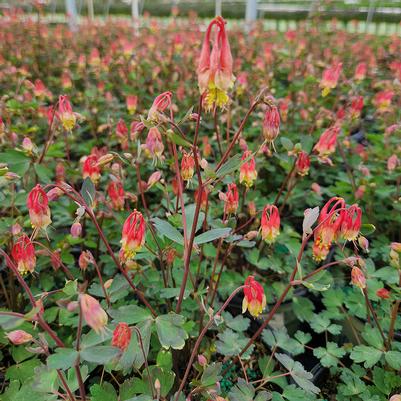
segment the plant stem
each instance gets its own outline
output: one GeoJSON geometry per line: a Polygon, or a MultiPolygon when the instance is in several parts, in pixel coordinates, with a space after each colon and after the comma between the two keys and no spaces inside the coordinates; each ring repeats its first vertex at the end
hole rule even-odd
{"type": "Polygon", "coordinates": [[[370,301],[368,297],[368,294],[366,288],[363,288],[363,293],[365,297],[365,300],[370,311],[372,315],[378,329],[383,340],[384,344],[386,344],[386,339],[384,335],[383,331],[379,322],[378,321],[376,314],[370,301]]]}

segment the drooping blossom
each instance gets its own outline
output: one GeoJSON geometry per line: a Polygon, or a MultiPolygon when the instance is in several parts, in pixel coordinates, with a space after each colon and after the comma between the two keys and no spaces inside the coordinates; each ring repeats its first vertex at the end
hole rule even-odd
{"type": "Polygon", "coordinates": [[[278,209],[275,205],[266,205],[263,210],[261,220],[261,227],[260,225],[262,240],[263,240],[270,244],[274,242],[280,233],[280,217],[278,209]]]}
{"type": "Polygon", "coordinates": [[[188,153],[184,151],[182,156],[181,165],[181,176],[184,181],[190,181],[192,178],[194,174],[195,161],[193,155],[188,153]]]}
{"type": "Polygon", "coordinates": [[[264,117],[262,129],[264,138],[269,144],[273,143],[279,134],[280,128],[280,115],[278,109],[276,105],[272,104],[267,109],[264,117]]]}
{"type": "Polygon", "coordinates": [[[114,329],[112,338],[111,345],[118,348],[122,351],[124,351],[128,348],[131,338],[131,330],[128,325],[128,324],[124,322],[119,322],[121,323],[118,323],[115,329],[114,329]]]}
{"type": "Polygon", "coordinates": [[[298,154],[298,156],[296,162],[296,169],[297,173],[301,176],[304,176],[308,174],[310,167],[310,160],[309,156],[306,152],[302,151],[298,154]]]}
{"type": "Polygon", "coordinates": [[[128,95],[126,98],[126,104],[128,112],[131,115],[135,113],[137,108],[138,98],[136,95],[128,95]]]}
{"type": "Polygon", "coordinates": [[[161,115],[165,110],[171,106],[172,98],[172,93],[168,91],[157,96],[154,101],[148,113],[148,120],[152,120],[157,121],[159,120],[161,115]]]}
{"type": "Polygon", "coordinates": [[[98,157],[94,154],[90,154],[92,155],[87,156],[84,160],[82,168],[82,173],[83,179],[89,177],[93,183],[97,183],[99,181],[101,174],[100,176],[101,169],[99,165],[98,164],[98,157]]]}
{"type": "Polygon", "coordinates": [[[337,86],[338,80],[342,70],[342,63],[338,63],[338,64],[332,66],[324,70],[320,84],[320,86],[322,89],[322,96],[324,97],[328,95],[332,89],[333,89],[337,86]]]}
{"type": "Polygon", "coordinates": [[[354,78],[357,81],[361,81],[365,79],[367,71],[367,64],[364,62],[359,62],[355,69],[354,78]]]}
{"type": "Polygon", "coordinates": [[[116,134],[119,141],[123,150],[127,150],[128,146],[128,132],[129,134],[128,128],[123,119],[120,119],[117,124],[116,129],[116,134]]]}
{"type": "Polygon", "coordinates": [[[373,103],[377,109],[380,113],[386,112],[390,110],[391,103],[394,96],[394,92],[390,90],[383,90],[385,91],[378,92],[375,96],[373,100],[373,103]]]}
{"type": "Polygon", "coordinates": [[[47,195],[43,189],[40,184],[37,184],[30,192],[27,198],[27,203],[26,203],[29,213],[32,227],[39,229],[41,228],[46,229],[49,224],[51,224],[51,214],[50,209],[48,205],[48,199],[47,195]]]}
{"type": "Polygon", "coordinates": [[[350,109],[350,115],[351,119],[356,119],[360,117],[364,105],[364,101],[363,96],[356,96],[352,101],[350,109]]]}
{"type": "Polygon", "coordinates": [[[23,234],[16,242],[13,246],[11,251],[11,255],[13,260],[16,265],[18,270],[22,275],[28,272],[33,273],[36,265],[36,259],[34,246],[31,241],[27,235],[23,234]]]}
{"type": "Polygon", "coordinates": [[[332,154],[336,149],[337,137],[341,129],[337,126],[332,126],[324,131],[315,145],[313,149],[318,155],[319,158],[324,161],[328,160],[328,156],[332,154]]]}
{"type": "Polygon", "coordinates": [[[224,201],[224,214],[226,215],[235,214],[237,211],[239,203],[239,196],[237,187],[235,183],[229,183],[228,186],[227,192],[225,193],[220,192],[219,195],[220,200],[224,201]]]}
{"type": "Polygon", "coordinates": [[[240,183],[245,185],[248,189],[249,187],[253,186],[254,182],[257,178],[257,173],[255,159],[253,155],[252,156],[252,152],[247,150],[243,154],[242,159],[243,163],[240,168],[240,175],[239,179],[240,183]]]}
{"type": "Polygon", "coordinates": [[[75,127],[76,123],[76,114],[73,112],[72,107],[69,101],[67,96],[61,95],[59,96],[58,107],[58,111],[57,115],[63,127],[66,131],[71,132],[74,127],[75,127]]]}
{"type": "Polygon", "coordinates": [[[82,226],[80,222],[78,221],[77,221],[73,223],[70,229],[70,233],[73,238],[77,238],[81,236],[82,232],[82,226]]]}
{"type": "Polygon", "coordinates": [[[362,210],[355,204],[351,206],[346,210],[341,213],[341,222],[340,233],[343,238],[348,241],[355,241],[359,234],[362,222],[362,210]]]}
{"type": "Polygon", "coordinates": [[[353,266],[351,272],[351,278],[352,284],[362,289],[366,288],[366,278],[364,274],[361,269],[356,266],[353,266]]]}
{"type": "Polygon", "coordinates": [[[134,258],[137,252],[141,249],[145,242],[145,221],[142,215],[139,211],[135,210],[128,216],[123,226],[122,233],[120,256],[121,260],[125,262],[126,261],[134,258]]]}
{"type": "Polygon", "coordinates": [[[248,276],[245,282],[244,287],[244,295],[242,307],[242,313],[245,313],[247,309],[253,317],[258,317],[263,310],[266,306],[266,297],[262,285],[255,280],[253,276],[248,276]]]}
{"type": "Polygon", "coordinates": [[[215,105],[219,107],[226,105],[229,99],[228,92],[232,87],[235,79],[233,75],[233,60],[225,28],[225,22],[223,18],[219,16],[212,20],[207,29],[202,47],[197,71],[198,75],[198,84],[201,95],[204,95],[204,102],[206,109],[210,109],[215,105]],[[212,32],[214,27],[216,28],[215,36],[213,40],[212,49],[210,49],[212,32]]]}
{"type": "Polygon", "coordinates": [[[101,306],[99,302],[93,297],[87,294],[80,294],[79,300],[83,316],[85,321],[97,334],[101,334],[105,332],[108,320],[108,316],[101,306]]]}
{"type": "Polygon", "coordinates": [[[163,145],[161,133],[157,127],[154,127],[150,128],[147,136],[145,145],[145,149],[148,153],[150,155],[155,159],[160,159],[164,150],[164,145],[163,145]]]}
{"type": "Polygon", "coordinates": [[[123,210],[124,206],[125,198],[125,192],[121,181],[119,180],[111,180],[107,188],[107,192],[109,196],[112,203],[113,208],[116,210],[123,210]]]}
{"type": "Polygon", "coordinates": [[[337,197],[333,197],[325,204],[320,213],[318,221],[318,226],[314,232],[313,258],[319,262],[324,260],[328,255],[332,242],[336,240],[342,223],[342,212],[345,207],[345,203],[344,199],[337,197]]]}
{"type": "MultiPolygon", "coordinates": [[[[208,199],[209,191],[207,188],[203,188],[202,190],[200,204],[201,209],[205,211],[207,207],[208,203],[208,199]]],[[[196,202],[198,201],[199,191],[201,190],[197,189],[195,191],[195,200],[196,202]]]]}
{"type": "Polygon", "coordinates": [[[394,171],[399,163],[399,162],[398,158],[396,154],[391,155],[387,161],[387,170],[390,172],[394,171]]]}

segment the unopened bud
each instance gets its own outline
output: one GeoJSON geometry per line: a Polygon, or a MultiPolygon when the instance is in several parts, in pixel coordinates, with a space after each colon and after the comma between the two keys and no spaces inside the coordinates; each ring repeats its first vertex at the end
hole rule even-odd
{"type": "Polygon", "coordinates": [[[82,225],[78,222],[76,222],[71,226],[70,233],[73,238],[77,238],[81,236],[82,232],[82,225]]]}
{"type": "Polygon", "coordinates": [[[15,173],[11,172],[7,172],[4,174],[4,178],[9,181],[15,180],[19,178],[21,178],[15,173]]]}
{"type": "Polygon", "coordinates": [[[72,301],[67,304],[67,309],[69,312],[73,312],[74,311],[78,308],[79,304],[77,301],[72,301]]]}
{"type": "Polygon", "coordinates": [[[7,333],[6,335],[12,344],[17,345],[23,344],[29,342],[33,339],[32,335],[28,333],[23,330],[17,330],[7,333]]]}
{"type": "Polygon", "coordinates": [[[30,153],[32,152],[34,146],[30,138],[29,137],[25,137],[22,142],[22,148],[26,151],[30,153]]]}
{"type": "Polygon", "coordinates": [[[370,251],[369,250],[369,242],[366,237],[362,236],[359,236],[358,241],[358,245],[359,243],[360,248],[366,252],[370,251]]]}
{"type": "Polygon", "coordinates": [[[258,234],[258,231],[249,231],[249,232],[245,234],[244,238],[247,240],[252,240],[256,238],[258,234]]]}
{"type": "Polygon", "coordinates": [[[203,367],[207,365],[207,360],[205,356],[201,354],[199,355],[198,356],[198,362],[202,367],[203,365],[203,367]]]}
{"type": "Polygon", "coordinates": [[[100,157],[97,163],[97,166],[100,167],[104,166],[108,164],[114,159],[114,155],[110,154],[107,154],[100,157]]]}

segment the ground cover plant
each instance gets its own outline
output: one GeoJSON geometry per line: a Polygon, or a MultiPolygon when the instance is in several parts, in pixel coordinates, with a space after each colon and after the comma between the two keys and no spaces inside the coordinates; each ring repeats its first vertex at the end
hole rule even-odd
{"type": "Polygon", "coordinates": [[[42,24],[40,8],[36,18],[26,18],[16,9],[1,17],[0,44],[0,195],[1,199],[0,248],[1,259],[0,292],[1,400],[60,400],[125,401],[174,400],[260,401],[337,400],[401,400],[401,320],[399,314],[401,276],[400,183],[401,38],[346,33],[333,22],[332,32],[321,32],[317,24],[280,34],[256,25],[245,33],[242,26],[217,17],[205,25],[192,14],[188,19],[165,22],[146,18],[138,33],[127,21],[84,26],[75,34],[67,26],[42,24]]]}

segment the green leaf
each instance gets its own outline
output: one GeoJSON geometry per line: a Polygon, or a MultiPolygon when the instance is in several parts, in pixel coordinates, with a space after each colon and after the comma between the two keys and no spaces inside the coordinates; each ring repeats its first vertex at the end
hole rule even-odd
{"type": "Polygon", "coordinates": [[[266,391],[260,391],[255,398],[255,390],[252,384],[248,383],[243,379],[239,377],[237,385],[233,386],[227,398],[231,401],[266,401],[271,400],[272,397],[271,394],[266,391]]]}
{"type": "Polygon", "coordinates": [[[401,368],[401,352],[397,351],[389,351],[385,353],[385,359],[388,364],[394,369],[396,370],[400,370],[401,368]]]}
{"type": "Polygon", "coordinates": [[[369,345],[378,349],[382,349],[383,347],[383,340],[381,336],[380,331],[376,328],[378,327],[373,327],[369,324],[366,324],[362,333],[363,338],[368,344],[369,345]]]}
{"type": "Polygon", "coordinates": [[[161,348],[157,355],[156,362],[157,366],[164,368],[168,370],[170,369],[171,370],[173,365],[172,356],[172,355],[171,351],[167,351],[161,348]]]}
{"type": "Polygon", "coordinates": [[[135,324],[152,318],[151,313],[147,309],[140,307],[136,305],[131,304],[129,305],[124,305],[116,309],[109,309],[107,312],[112,318],[118,322],[124,322],[128,324],[135,324]]]}
{"type": "Polygon", "coordinates": [[[360,230],[362,235],[367,236],[375,232],[376,231],[376,227],[372,224],[362,224],[360,230]]]}
{"type": "Polygon", "coordinates": [[[41,365],[41,363],[38,359],[34,358],[21,363],[10,366],[7,370],[5,375],[6,379],[11,380],[19,380],[22,382],[35,375],[34,370],[37,367],[41,365]]]}
{"type": "Polygon", "coordinates": [[[32,389],[39,393],[51,393],[57,390],[58,384],[57,386],[58,375],[56,370],[48,367],[44,365],[42,365],[35,368],[35,372],[34,381],[32,385],[32,389]]]}
{"type": "Polygon", "coordinates": [[[168,130],[167,132],[168,134],[168,138],[174,143],[180,146],[189,147],[190,147],[193,145],[190,143],[182,137],[173,131],[172,130],[168,130]]]}
{"type": "Polygon", "coordinates": [[[110,346],[96,346],[92,347],[86,348],[80,351],[81,358],[86,361],[99,364],[104,365],[110,362],[119,355],[120,351],[118,348],[110,346]]]}
{"type": "Polygon", "coordinates": [[[194,244],[199,245],[216,240],[217,239],[226,237],[230,234],[231,230],[231,228],[215,228],[217,229],[212,229],[201,234],[195,237],[194,242],[194,244]]]}
{"type": "Polygon", "coordinates": [[[222,316],[225,322],[228,327],[235,331],[242,332],[246,331],[248,328],[250,323],[250,319],[246,318],[243,317],[243,315],[239,315],[234,318],[229,312],[223,312],[222,316]]]}
{"type": "Polygon", "coordinates": [[[182,349],[185,345],[185,341],[188,337],[187,332],[183,328],[186,319],[182,316],[171,312],[165,315],[161,315],[156,318],[156,327],[159,340],[163,347],[167,349],[171,347],[175,349],[182,349]]]}
{"type": "Polygon", "coordinates": [[[316,394],[320,393],[320,389],[315,386],[311,381],[313,375],[305,370],[301,363],[295,361],[287,355],[285,354],[276,353],[275,356],[278,361],[286,368],[291,375],[295,382],[303,389],[308,392],[316,394]]]}
{"type": "MultiPolygon", "coordinates": [[[[196,204],[192,204],[185,206],[185,210],[187,230],[188,233],[191,233],[196,209],[196,204]]],[[[196,232],[201,228],[205,218],[205,213],[201,211],[199,211],[199,213],[197,221],[196,232]]]]}
{"type": "Polygon", "coordinates": [[[364,345],[356,345],[353,349],[350,355],[351,359],[358,363],[364,362],[364,367],[369,368],[375,365],[380,359],[383,353],[382,351],[375,348],[364,345]]]}
{"type": "Polygon", "coordinates": [[[184,243],[184,239],[181,233],[167,221],[160,219],[156,217],[151,220],[155,226],[156,229],[158,233],[162,236],[164,236],[173,241],[181,245],[185,244],[184,243]]]}
{"type": "Polygon", "coordinates": [[[76,362],[79,354],[76,350],[69,348],[57,348],[54,354],[50,355],[47,359],[47,366],[52,369],[67,369],[73,366],[76,362]]]}
{"type": "MultiPolygon", "coordinates": [[[[219,341],[216,342],[217,349],[219,353],[223,354],[225,356],[234,356],[238,355],[247,344],[249,339],[245,337],[242,333],[235,332],[230,329],[227,329],[218,335],[219,341]]],[[[248,358],[252,352],[253,346],[248,349],[243,358],[248,358]]]]}
{"type": "Polygon", "coordinates": [[[241,153],[240,155],[239,153],[234,156],[226,161],[216,172],[216,178],[220,178],[233,172],[237,170],[241,165],[241,153]]]}
{"type": "MultiPolygon", "coordinates": [[[[153,382],[157,379],[159,380],[161,388],[160,389],[160,393],[162,397],[166,397],[172,387],[174,383],[175,377],[175,373],[170,370],[166,369],[156,366],[150,366],[149,369],[151,378],[153,382]]],[[[144,375],[144,379],[148,384],[147,372],[145,369],[144,375]]]]}
{"type": "Polygon", "coordinates": [[[345,355],[346,351],[335,343],[331,342],[327,342],[327,348],[320,347],[314,349],[313,353],[316,357],[320,359],[322,366],[327,367],[337,366],[341,357],[345,355]]]}
{"type": "Polygon", "coordinates": [[[313,318],[314,305],[313,304],[308,298],[304,297],[294,297],[292,301],[292,307],[294,312],[296,316],[301,322],[306,321],[308,321],[313,318]]]}
{"type": "Polygon", "coordinates": [[[81,190],[81,194],[88,206],[92,208],[95,198],[96,193],[96,189],[93,183],[89,177],[86,177],[84,181],[83,182],[81,190]]]}
{"type": "Polygon", "coordinates": [[[285,137],[280,137],[280,141],[284,148],[288,151],[292,150],[294,148],[294,144],[293,143],[289,138],[285,137]]]}
{"type": "Polygon", "coordinates": [[[266,329],[263,331],[262,338],[271,348],[276,347],[280,348],[289,352],[290,354],[295,355],[301,354],[304,350],[304,346],[297,341],[289,337],[285,328],[274,330],[266,329]]]}
{"type": "Polygon", "coordinates": [[[8,315],[4,315],[0,314],[0,325],[3,329],[8,331],[16,328],[22,324],[26,321],[22,318],[17,317],[8,315]]]}
{"type": "Polygon", "coordinates": [[[212,363],[206,367],[202,375],[201,380],[202,387],[206,389],[207,388],[216,386],[216,383],[220,381],[222,377],[220,373],[221,373],[222,365],[221,363],[212,363]]]}
{"type": "Polygon", "coordinates": [[[118,399],[117,394],[114,388],[110,383],[106,382],[101,385],[95,383],[92,387],[91,385],[90,391],[92,396],[91,401],[117,401],[118,399]]]}

